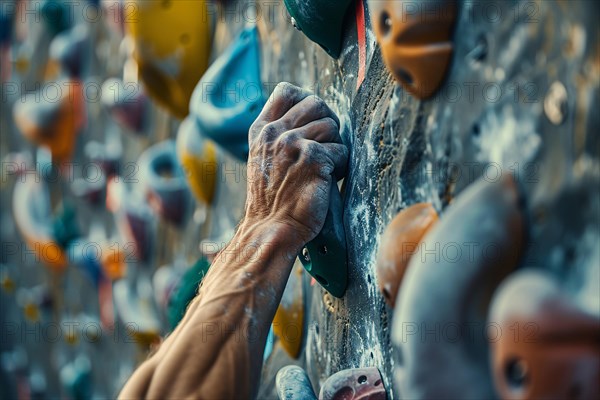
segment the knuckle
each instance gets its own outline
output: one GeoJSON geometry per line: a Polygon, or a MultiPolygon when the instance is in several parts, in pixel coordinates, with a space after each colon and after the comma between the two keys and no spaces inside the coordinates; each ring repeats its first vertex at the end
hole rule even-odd
{"type": "Polygon", "coordinates": [[[319,162],[319,158],[322,156],[322,152],[321,147],[317,142],[309,141],[303,146],[302,150],[303,158],[305,162],[310,164],[319,162]]]}
{"type": "Polygon", "coordinates": [[[288,82],[284,81],[279,83],[278,83],[275,89],[277,91],[281,93],[285,93],[289,91],[299,90],[297,89],[299,88],[288,82]]]}
{"type": "Polygon", "coordinates": [[[252,124],[249,129],[248,134],[249,138],[249,142],[251,142],[258,137],[262,127],[262,122],[261,124],[257,118],[252,124]]]}
{"type": "Polygon", "coordinates": [[[296,145],[298,138],[295,134],[291,133],[287,133],[279,137],[278,142],[278,146],[281,148],[288,148],[296,146],[296,145]]]}
{"type": "Polygon", "coordinates": [[[325,119],[324,117],[324,123],[326,124],[326,128],[336,132],[340,131],[337,123],[334,119],[330,117],[326,117],[325,119]]]}
{"type": "Polygon", "coordinates": [[[322,113],[326,111],[328,107],[324,100],[319,97],[315,95],[312,95],[311,98],[313,106],[317,112],[322,113]]]}
{"type": "Polygon", "coordinates": [[[266,124],[262,129],[260,137],[261,137],[261,142],[264,143],[268,143],[272,142],[276,139],[279,134],[280,129],[279,128],[278,124],[274,122],[273,122],[266,124]]]}

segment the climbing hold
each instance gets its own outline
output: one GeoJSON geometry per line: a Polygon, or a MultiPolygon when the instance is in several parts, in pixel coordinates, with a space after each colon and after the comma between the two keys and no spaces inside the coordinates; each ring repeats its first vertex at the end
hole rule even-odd
{"type": "MultiPolygon", "coordinates": [[[[100,168],[102,172],[102,177],[97,181],[102,181],[107,180],[118,174],[120,167],[120,160],[122,159],[123,153],[121,144],[119,140],[111,143],[102,143],[91,140],[85,143],[84,152],[91,164],[94,164],[100,168]]],[[[106,186],[106,182],[102,182],[102,186],[106,186]]]]}
{"type": "Polygon", "coordinates": [[[17,179],[13,194],[13,211],[16,224],[30,249],[36,254],[36,259],[41,261],[51,269],[60,272],[67,268],[67,256],[62,247],[55,239],[53,235],[52,219],[49,194],[45,184],[40,175],[23,179],[17,179]]]}
{"type": "Polygon", "coordinates": [[[103,273],[108,279],[115,281],[121,279],[125,276],[127,268],[127,254],[125,249],[119,247],[115,248],[115,246],[102,246],[101,262],[103,273]]]}
{"type": "Polygon", "coordinates": [[[382,1],[370,1],[372,25],[379,43],[385,63],[396,79],[407,91],[419,99],[425,99],[433,95],[441,85],[449,67],[453,50],[452,35],[457,12],[456,0],[422,0],[410,3],[388,0],[382,1]]]}
{"type": "Polygon", "coordinates": [[[276,376],[276,385],[278,396],[280,400],[317,400],[317,399],[308,376],[304,369],[298,366],[290,365],[280,369],[276,376]]]}
{"type": "Polygon", "coordinates": [[[70,398],[77,400],[80,400],[92,398],[92,370],[91,363],[87,356],[80,354],[74,361],[67,364],[60,369],[60,378],[63,386],[69,394],[70,398]]]}
{"type": "Polygon", "coordinates": [[[385,400],[387,396],[379,370],[375,367],[368,367],[366,368],[358,368],[342,370],[329,377],[322,386],[319,396],[319,400],[385,400]]]}
{"type": "Polygon", "coordinates": [[[179,161],[185,173],[186,178],[191,191],[198,201],[208,205],[212,204],[216,189],[218,174],[218,163],[217,148],[213,142],[202,137],[195,122],[192,117],[188,116],[181,124],[178,131],[176,147],[179,161]]]}
{"type": "Polygon", "coordinates": [[[206,259],[202,257],[185,273],[174,290],[168,302],[167,313],[167,319],[172,330],[174,330],[183,317],[189,304],[197,294],[199,289],[200,284],[210,268],[210,263],[206,259]]]}
{"type": "Polygon", "coordinates": [[[493,374],[497,391],[502,398],[518,399],[565,398],[591,399],[600,397],[600,388],[598,384],[600,376],[600,316],[583,309],[574,299],[563,291],[557,281],[548,272],[535,270],[523,270],[509,277],[496,292],[490,311],[490,327],[493,323],[499,331],[488,333],[490,337],[498,339],[490,342],[492,356],[493,374]]]}
{"type": "Polygon", "coordinates": [[[85,51],[89,51],[88,45],[89,39],[89,29],[84,25],[78,25],[57,35],[51,42],[49,53],[51,59],[59,63],[63,71],[71,78],[75,78],[80,77],[83,67],[85,51]]]}
{"type": "Polygon", "coordinates": [[[396,384],[407,398],[491,398],[495,396],[490,376],[485,333],[461,334],[468,329],[485,329],[487,318],[487,310],[492,293],[501,280],[517,267],[525,247],[525,221],[516,184],[511,174],[505,172],[500,179],[492,182],[481,179],[465,190],[449,207],[441,219],[424,238],[422,243],[423,257],[412,257],[398,295],[392,331],[392,341],[399,366],[395,374],[396,384]],[[436,376],[436,383],[431,385],[431,376],[436,376]],[[410,327],[418,327],[410,333],[410,327]]]}
{"type": "Polygon", "coordinates": [[[316,280],[322,287],[334,296],[340,298],[343,296],[346,290],[348,273],[347,268],[346,240],[343,222],[342,199],[335,179],[332,179],[329,207],[323,227],[321,231],[312,241],[307,244],[298,257],[305,268],[316,280]]]}
{"type": "Polygon", "coordinates": [[[166,312],[169,300],[173,292],[180,280],[182,275],[179,269],[171,265],[163,265],[154,272],[152,279],[152,284],[155,300],[160,312],[166,312]]]}
{"type": "Polygon", "coordinates": [[[152,255],[153,243],[156,230],[156,219],[151,209],[145,201],[139,198],[139,193],[130,193],[125,186],[122,178],[116,176],[109,180],[107,187],[107,209],[111,211],[115,216],[116,223],[125,242],[125,246],[123,250],[126,253],[127,257],[134,256],[136,260],[146,264],[150,262],[152,255]]]}
{"type": "Polygon", "coordinates": [[[46,27],[52,36],[69,29],[73,21],[72,14],[72,10],[69,9],[69,5],[65,2],[61,0],[42,0],[41,4],[41,15],[46,27]]]}
{"type": "Polygon", "coordinates": [[[12,36],[14,14],[14,8],[10,7],[5,4],[0,8],[0,46],[4,45],[9,44],[12,36]]]}
{"type": "Polygon", "coordinates": [[[119,317],[129,331],[129,335],[138,343],[142,345],[148,346],[160,340],[160,329],[161,325],[152,296],[151,283],[142,275],[138,275],[135,279],[131,280],[125,279],[119,280],[113,283],[113,291],[115,308],[119,317]]]}
{"type": "Polygon", "coordinates": [[[16,297],[17,303],[22,308],[24,316],[29,321],[34,322],[39,321],[43,315],[48,315],[56,304],[54,303],[54,299],[47,284],[44,283],[30,288],[21,287],[17,290],[16,297]]]}
{"type": "Polygon", "coordinates": [[[71,188],[74,196],[85,201],[92,206],[100,206],[104,199],[104,192],[106,181],[102,172],[95,179],[75,178],[71,184],[71,188]]]}
{"type": "Polygon", "coordinates": [[[141,85],[136,82],[130,82],[124,83],[121,79],[111,78],[104,82],[101,89],[102,97],[102,102],[114,120],[135,133],[143,135],[148,133],[148,115],[150,103],[141,85]]]}
{"type": "MultiPolygon", "coordinates": [[[[125,12],[124,8],[124,4],[122,0],[114,1],[116,0],[101,0],[101,9],[100,11],[104,21],[109,31],[111,31],[119,37],[122,37],[124,33],[125,12]]],[[[131,8],[127,10],[130,13],[133,13],[131,8]]],[[[127,14],[130,16],[131,18],[131,14],[127,14]]]]}
{"type": "Polygon", "coordinates": [[[260,47],[258,31],[255,25],[244,29],[230,47],[211,65],[195,88],[190,105],[190,111],[194,117],[201,133],[215,142],[242,161],[246,161],[249,149],[248,140],[248,130],[261,111],[266,101],[261,81],[260,64],[260,47]]]}
{"type": "Polygon", "coordinates": [[[75,206],[69,202],[63,201],[52,220],[52,235],[58,244],[64,249],[68,247],[70,243],[80,236],[80,230],[78,225],[75,206]]]}
{"type": "Polygon", "coordinates": [[[69,261],[81,271],[89,280],[94,287],[98,288],[100,282],[104,277],[104,272],[100,257],[101,256],[93,251],[82,251],[82,249],[86,249],[93,248],[97,244],[86,238],[82,238],[79,240],[75,241],[68,247],[69,261]]]}
{"type": "Polygon", "coordinates": [[[295,268],[290,277],[280,303],[273,320],[273,330],[275,335],[279,338],[279,342],[289,356],[293,358],[298,358],[300,351],[303,338],[304,324],[304,295],[302,277],[302,267],[295,268]]]}
{"type": "Polygon", "coordinates": [[[191,204],[191,197],[185,180],[184,173],[177,160],[175,144],[171,139],[152,146],[145,151],[140,157],[138,163],[140,170],[140,181],[145,187],[148,202],[151,208],[165,220],[170,222],[179,227],[184,224],[191,204]]]}
{"type": "Polygon", "coordinates": [[[126,241],[127,251],[131,249],[129,246],[133,246],[134,252],[128,254],[135,255],[136,260],[145,263],[150,263],[152,256],[152,252],[154,244],[154,234],[156,230],[156,223],[155,218],[150,208],[147,204],[142,202],[125,200],[124,205],[123,212],[119,214],[119,225],[126,241]]]}
{"type": "Polygon", "coordinates": [[[16,287],[15,277],[13,275],[14,268],[12,268],[7,265],[0,263],[0,288],[7,294],[11,294],[15,291],[16,287]]]}
{"type": "Polygon", "coordinates": [[[190,97],[194,88],[208,67],[208,62],[211,51],[210,17],[205,0],[150,1],[144,0],[125,0],[124,9],[135,10],[135,18],[126,18],[126,26],[134,41],[133,57],[138,64],[140,77],[148,93],[156,102],[165,107],[175,116],[182,119],[188,114],[190,97]]]}
{"type": "Polygon", "coordinates": [[[437,213],[431,204],[425,203],[417,203],[403,210],[394,217],[382,235],[378,259],[376,264],[379,287],[388,306],[394,307],[397,294],[410,259],[417,250],[420,242],[425,235],[438,220],[437,213]]]}
{"type": "Polygon", "coordinates": [[[284,0],[287,9],[292,19],[292,23],[295,28],[303,32],[309,39],[318,44],[332,57],[337,59],[341,55],[344,23],[345,17],[354,1],[350,0],[327,1],[303,0],[284,0]]]}
{"type": "Polygon", "coordinates": [[[73,153],[77,135],[84,124],[85,118],[83,87],[82,82],[75,80],[57,81],[52,85],[45,87],[41,92],[28,94],[15,104],[13,111],[15,122],[22,134],[29,140],[35,144],[46,147],[50,150],[53,162],[60,164],[69,160],[73,153]],[[47,93],[57,93],[55,98],[51,98],[47,93]]]}
{"type": "Polygon", "coordinates": [[[568,112],[568,94],[566,89],[562,82],[558,81],[554,81],[550,87],[544,99],[544,109],[546,117],[555,125],[561,125],[567,116],[568,112]]]}

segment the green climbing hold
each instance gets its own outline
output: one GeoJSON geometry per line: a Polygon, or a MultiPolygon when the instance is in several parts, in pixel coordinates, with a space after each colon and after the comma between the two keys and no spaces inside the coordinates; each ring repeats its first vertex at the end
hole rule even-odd
{"type": "Polygon", "coordinates": [[[72,20],[68,6],[65,2],[57,0],[43,0],[41,6],[41,12],[42,18],[47,28],[50,32],[52,37],[70,28],[72,24],[72,20]]]}
{"type": "Polygon", "coordinates": [[[342,202],[341,196],[335,180],[333,180],[330,197],[329,209],[322,230],[312,241],[307,244],[298,256],[305,269],[321,286],[335,297],[340,298],[344,296],[347,285],[347,251],[345,234],[342,217],[343,217],[342,202]]]}
{"type": "Polygon", "coordinates": [[[81,235],[77,220],[76,210],[74,205],[68,202],[63,202],[60,209],[54,218],[53,217],[52,228],[53,236],[57,243],[64,249],[66,249],[70,243],[81,235]]]}
{"type": "Polygon", "coordinates": [[[343,32],[344,20],[350,6],[354,2],[351,0],[284,0],[287,9],[292,19],[292,23],[296,28],[304,33],[309,39],[318,44],[332,57],[337,59],[341,55],[343,32]]]}
{"type": "Polygon", "coordinates": [[[169,302],[167,309],[167,318],[171,329],[174,330],[182,319],[189,304],[197,294],[199,285],[208,271],[210,266],[210,264],[206,258],[201,257],[183,276],[177,286],[174,290],[169,302]]]}

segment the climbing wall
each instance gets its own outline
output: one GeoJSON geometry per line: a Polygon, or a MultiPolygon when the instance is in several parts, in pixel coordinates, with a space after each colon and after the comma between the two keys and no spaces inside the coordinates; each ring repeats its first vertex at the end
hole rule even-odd
{"type": "MultiPolygon", "coordinates": [[[[349,174],[343,182],[344,224],[348,248],[349,285],[345,298],[337,299],[315,284],[311,289],[304,364],[316,389],[334,372],[347,368],[378,366],[391,398],[402,398],[402,388],[393,386],[394,370],[402,368],[402,360],[393,350],[391,339],[393,310],[386,305],[378,289],[375,267],[381,233],[393,217],[404,208],[419,202],[431,203],[440,214],[467,186],[480,178],[493,182],[501,179],[502,174],[513,174],[524,192],[529,230],[528,249],[520,268],[532,267],[550,270],[566,281],[573,292],[588,293],[587,307],[594,313],[599,311],[598,288],[598,189],[600,145],[597,133],[600,122],[598,117],[599,51],[597,16],[600,8],[593,2],[521,1],[460,2],[455,30],[453,60],[444,85],[433,98],[420,102],[396,84],[384,65],[371,25],[368,5],[358,1],[357,7],[365,7],[366,40],[360,49],[361,21],[354,9],[347,14],[343,54],[336,62],[317,46],[304,38],[300,32],[289,33],[285,19],[275,23],[282,52],[274,55],[278,69],[269,75],[270,81],[287,80],[314,90],[341,116],[343,141],[351,148],[349,174]],[[362,62],[365,69],[365,81],[356,86],[362,62]],[[573,209],[579,200],[582,206],[577,212],[573,209]]],[[[483,368],[484,385],[492,386],[490,374],[483,368]]],[[[485,346],[474,349],[485,360],[488,356],[485,346]]],[[[432,374],[452,367],[447,365],[431,368],[432,374]]],[[[427,302],[428,287],[423,287],[423,301],[427,302]]],[[[450,280],[438,285],[453,285],[450,280]]]]}
{"type": "MultiPolygon", "coordinates": [[[[438,362],[442,343],[426,340],[421,348],[431,359],[416,360],[427,382],[408,381],[406,386],[397,385],[399,375],[410,376],[407,354],[413,344],[396,340],[403,335],[403,323],[420,324],[387,305],[379,290],[376,266],[383,232],[397,213],[417,203],[430,203],[443,220],[449,209],[475,181],[498,182],[509,173],[517,183],[526,226],[526,250],[517,268],[547,271],[559,280],[563,292],[577,299],[580,308],[593,317],[600,315],[600,135],[599,93],[600,81],[599,3],[594,1],[458,0],[451,62],[443,84],[431,99],[418,100],[395,81],[385,62],[371,21],[384,22],[380,15],[372,16],[373,3],[385,0],[354,0],[345,16],[342,52],[336,61],[293,26],[283,1],[254,0],[216,1],[211,3],[212,62],[227,49],[246,25],[256,24],[260,36],[262,81],[267,95],[281,80],[290,82],[320,95],[340,117],[342,139],[350,150],[348,174],[339,184],[344,202],[343,222],[347,245],[349,281],[345,297],[335,299],[307,274],[294,274],[283,302],[303,296],[305,310],[299,357],[291,358],[277,343],[264,364],[259,399],[276,399],[275,376],[280,367],[294,363],[306,369],[316,393],[330,375],[348,368],[378,367],[390,399],[421,397],[502,397],[493,386],[490,347],[482,334],[445,364],[438,362]],[[459,391],[446,391],[449,380],[465,387],[459,391]]],[[[60,340],[50,343],[4,332],[0,345],[0,393],[14,393],[26,386],[32,397],[58,396],[84,389],[83,397],[114,397],[137,364],[147,356],[148,343],[137,343],[117,318],[102,340],[60,340]],[[66,389],[63,381],[81,365],[88,375],[66,389]],[[95,361],[87,366],[82,354],[95,361]]],[[[15,321],[35,335],[35,325],[73,321],[98,325],[98,295],[84,272],[72,267],[62,276],[50,273],[31,257],[26,260],[4,243],[11,242],[26,250],[12,217],[13,189],[19,174],[3,169],[0,184],[0,231],[2,235],[0,317],[3,327],[15,321]]],[[[229,239],[243,211],[245,186],[242,163],[220,153],[225,170],[211,210],[198,208],[181,231],[157,217],[156,256],[145,275],[196,261],[205,244],[215,251],[229,239]]],[[[12,118],[12,108],[23,93],[35,91],[33,85],[55,74],[45,63],[50,40],[41,24],[28,24],[35,48],[19,33],[10,78],[25,85],[2,94],[0,152],[3,162],[21,151],[39,162],[40,152],[21,135],[12,118]]],[[[117,137],[122,145],[121,164],[132,167],[147,147],[176,135],[181,122],[153,103],[148,108],[150,124],[145,131],[133,134],[113,121],[100,102],[87,102],[89,123],[81,134],[74,161],[85,163],[83,143],[117,137]]],[[[433,269],[432,285],[412,280],[413,303],[435,310],[441,292],[467,306],[461,312],[475,307],[490,323],[489,299],[497,293],[496,283],[482,273],[467,290],[460,289],[451,273],[437,281],[433,269]]],[[[88,25],[96,52],[89,57],[86,84],[100,83],[123,74],[130,39],[123,40],[123,32],[115,34],[101,21],[83,21],[78,7],[79,21],[88,25]]],[[[111,234],[116,230],[111,213],[91,208],[77,202],[82,227],[97,217],[111,234]]],[[[584,393],[578,383],[568,390],[573,399],[584,393]]],[[[169,330],[161,309],[161,335],[169,330]]],[[[157,9],[162,13],[173,4],[164,0],[157,9]]],[[[173,42],[190,43],[185,33],[173,42]]],[[[449,237],[463,231],[446,227],[449,237]]],[[[444,249],[434,248],[432,252],[443,256],[444,249]]],[[[303,271],[298,260],[294,270],[303,271]]]]}

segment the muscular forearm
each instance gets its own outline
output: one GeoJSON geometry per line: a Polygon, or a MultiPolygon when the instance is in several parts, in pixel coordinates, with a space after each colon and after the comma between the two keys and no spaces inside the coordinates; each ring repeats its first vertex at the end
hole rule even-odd
{"type": "Polygon", "coordinates": [[[217,256],[204,280],[199,294],[193,301],[180,325],[161,346],[158,351],[137,370],[123,390],[120,398],[234,398],[255,396],[258,387],[265,341],[269,327],[279,302],[292,266],[294,257],[302,244],[294,242],[294,232],[283,225],[265,221],[259,223],[243,222],[229,245],[217,256]]]}

